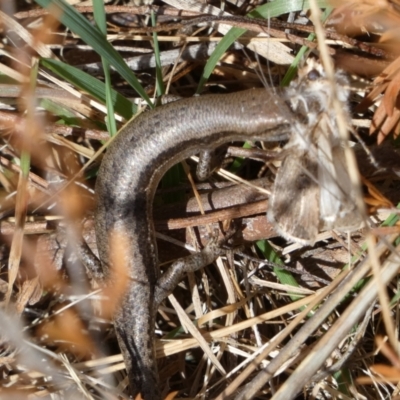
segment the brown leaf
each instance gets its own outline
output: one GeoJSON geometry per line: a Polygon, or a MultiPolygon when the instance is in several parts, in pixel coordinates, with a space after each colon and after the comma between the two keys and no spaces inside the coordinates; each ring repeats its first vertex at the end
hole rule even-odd
{"type": "Polygon", "coordinates": [[[398,69],[392,79],[387,88],[383,99],[383,103],[388,116],[392,116],[393,111],[396,107],[398,102],[398,98],[400,89],[400,74],[398,69]]]}
{"type": "Polygon", "coordinates": [[[400,89],[400,58],[398,55],[400,51],[399,41],[400,9],[398,1],[390,1],[386,0],[370,1],[354,0],[349,2],[342,0],[332,0],[331,3],[337,8],[332,15],[331,19],[335,25],[336,29],[344,31],[348,34],[361,33],[362,31],[375,32],[381,34],[379,42],[384,47],[386,52],[397,58],[386,68],[381,73],[374,81],[374,87],[361,104],[357,107],[356,111],[365,110],[372,104],[383,94],[381,103],[375,113],[372,122],[370,129],[370,134],[377,134],[377,142],[380,143],[392,132],[396,137],[400,129],[399,95],[400,89]]]}
{"type": "Polygon", "coordinates": [[[391,116],[387,116],[386,120],[384,122],[381,126],[378,132],[377,143],[381,144],[386,137],[392,132],[395,133],[395,129],[397,126],[400,120],[400,110],[397,108],[395,108],[391,116]]]}
{"type": "Polygon", "coordinates": [[[41,325],[38,329],[38,336],[49,342],[56,342],[67,350],[75,354],[82,356],[89,356],[95,352],[95,348],[90,336],[86,334],[86,331],[81,320],[74,310],[70,309],[66,309],[60,314],[56,315],[41,325]]]}
{"type": "Polygon", "coordinates": [[[363,101],[356,107],[356,112],[364,111],[381,96],[383,96],[381,103],[376,110],[372,119],[370,129],[370,134],[377,134],[377,140],[378,144],[382,143],[385,138],[390,134],[393,133],[396,138],[398,134],[400,119],[400,57],[399,57],[394,61],[375,79],[373,88],[363,101]]]}
{"type": "Polygon", "coordinates": [[[128,253],[127,236],[126,236],[114,231],[110,233],[110,255],[111,263],[110,274],[106,283],[101,282],[100,285],[103,286],[102,294],[103,300],[101,304],[101,313],[104,318],[109,317],[114,314],[115,310],[120,304],[124,295],[126,292],[130,281],[129,272],[127,268],[125,260],[128,258],[128,253]]]}

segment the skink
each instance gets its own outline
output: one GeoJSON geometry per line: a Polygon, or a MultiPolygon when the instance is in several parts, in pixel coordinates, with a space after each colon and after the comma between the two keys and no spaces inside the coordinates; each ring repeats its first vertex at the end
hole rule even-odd
{"type": "Polygon", "coordinates": [[[114,317],[115,328],[128,373],[131,393],[134,397],[140,393],[144,400],[161,400],[155,357],[154,339],[155,319],[158,305],[170,292],[187,271],[193,271],[213,261],[221,252],[212,244],[196,255],[188,259],[181,260],[159,278],[156,246],[152,218],[152,203],[156,188],[163,174],[174,164],[202,150],[208,150],[234,140],[271,140],[275,137],[289,132],[288,107],[272,90],[256,89],[231,94],[196,97],[171,103],[143,114],[125,126],[108,149],[100,168],[96,185],[97,204],[96,219],[96,235],[100,258],[105,276],[109,276],[112,267],[110,237],[124,238],[125,254],[120,255],[130,277],[128,288],[114,317]]]}

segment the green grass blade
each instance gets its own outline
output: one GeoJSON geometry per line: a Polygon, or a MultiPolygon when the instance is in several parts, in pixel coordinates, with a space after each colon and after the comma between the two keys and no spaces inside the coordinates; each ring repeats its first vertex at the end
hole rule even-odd
{"type": "MultiPolygon", "coordinates": [[[[105,57],[102,57],[102,62],[105,79],[105,92],[107,112],[106,123],[110,136],[116,135],[117,131],[117,127],[114,114],[114,110],[111,91],[112,91],[111,83],[110,68],[108,61],[105,57]]],[[[107,30],[106,17],[104,7],[104,2],[101,0],[93,0],[93,6],[94,16],[97,26],[100,31],[104,36],[105,39],[107,35],[107,30]]]]}
{"type": "MultiPolygon", "coordinates": [[[[301,0],[277,0],[258,7],[246,16],[253,18],[264,18],[266,19],[276,17],[283,14],[298,11],[309,8],[309,1],[301,0]]],[[[219,43],[205,66],[203,73],[198,86],[197,93],[199,93],[204,85],[208,80],[216,65],[222,56],[237,38],[247,31],[242,28],[232,28],[219,43]]],[[[317,0],[319,7],[324,8],[328,6],[327,0],[317,0]]]]}
{"type": "MultiPolygon", "coordinates": [[[[306,53],[309,49],[308,46],[302,46],[296,56],[293,62],[290,66],[284,77],[281,82],[280,86],[283,87],[288,85],[294,78],[297,72],[298,66],[301,61],[306,53]]],[[[327,19],[331,13],[333,9],[332,7],[327,7],[324,12],[322,16],[322,22],[324,23],[327,19]]],[[[312,41],[315,39],[316,35],[313,33],[307,37],[307,41],[312,41]]]]}
{"type": "MultiPolygon", "coordinates": [[[[283,265],[283,261],[279,258],[278,254],[274,251],[270,244],[265,240],[259,240],[256,244],[259,249],[263,254],[264,258],[273,263],[279,265],[283,265]]],[[[278,280],[283,284],[292,286],[299,287],[299,285],[292,274],[288,271],[274,266],[274,272],[277,276],[278,280]]],[[[293,301],[295,301],[301,298],[301,296],[292,294],[290,296],[293,301]]]]}
{"type": "Polygon", "coordinates": [[[59,10],[61,14],[59,18],[60,21],[90,46],[101,56],[107,59],[108,61],[118,72],[137,92],[149,105],[151,107],[153,107],[152,102],[134,74],[127,65],[121,56],[104,37],[98,28],[92,26],[88,20],[87,20],[71,6],[63,0],[35,0],[39,5],[54,13],[55,8],[59,10]]]}
{"type": "MultiPolygon", "coordinates": [[[[156,69],[156,80],[157,96],[161,96],[165,94],[165,86],[163,80],[162,72],[162,68],[160,56],[160,51],[159,47],[158,36],[156,32],[153,32],[153,40],[154,50],[156,69]]],[[[156,26],[156,18],[154,13],[152,10],[151,14],[152,26],[156,26]]]]}
{"type": "MultiPolygon", "coordinates": [[[[76,68],[57,60],[49,59],[41,59],[40,64],[65,80],[89,94],[100,102],[106,105],[105,87],[104,83],[88,74],[76,68]]],[[[111,98],[115,112],[128,120],[135,114],[137,109],[136,105],[114,90],[111,90],[111,98]]]]}

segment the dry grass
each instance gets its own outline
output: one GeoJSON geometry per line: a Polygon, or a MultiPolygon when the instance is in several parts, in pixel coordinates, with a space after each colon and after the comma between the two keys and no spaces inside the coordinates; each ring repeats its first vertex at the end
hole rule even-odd
{"type": "MultiPolygon", "coordinates": [[[[378,170],[367,161],[367,154],[357,151],[362,177],[364,197],[374,229],[355,232],[350,239],[335,232],[323,233],[313,248],[287,243],[273,232],[262,211],[241,207],[239,193],[221,191],[220,209],[234,198],[239,202],[222,215],[246,226],[241,248],[183,282],[159,311],[157,319],[159,370],[164,393],[177,398],[294,398],[393,399],[399,396],[400,369],[398,335],[399,325],[397,272],[399,268],[397,215],[388,216],[399,200],[398,157],[389,136],[399,134],[398,24],[399,14],[396,3],[355,1],[339,5],[326,32],[325,49],[338,66],[367,80],[356,85],[366,87],[375,79],[375,87],[367,96],[359,89],[352,98],[352,107],[363,111],[353,116],[357,131],[381,164],[378,170]]],[[[79,67],[99,79],[104,79],[99,56],[91,47],[56,22],[60,14],[54,7],[49,13],[34,5],[16,2],[15,8],[1,8],[2,33],[0,101],[1,151],[0,157],[2,260],[1,287],[2,291],[0,372],[0,398],[127,398],[124,367],[111,324],[111,315],[125,285],[121,272],[105,290],[101,282],[90,282],[73,250],[82,235],[95,251],[92,213],[94,206],[94,180],[108,134],[105,123],[106,107],[101,99],[79,87],[78,78],[56,70],[45,59],[58,59],[67,65],[79,67]]],[[[269,22],[273,38],[239,39],[247,45],[245,52],[237,46],[223,53],[208,81],[201,74],[209,55],[203,46],[221,40],[222,24],[160,31],[158,35],[161,65],[159,72],[169,93],[187,96],[193,95],[199,81],[205,82],[205,91],[234,91],[262,85],[260,75],[270,86],[279,83],[286,72],[297,65],[294,56],[305,43],[317,54],[317,45],[311,42],[307,13],[293,13],[302,26],[286,24],[287,16],[269,22]],[[188,48],[196,55],[188,57],[188,48]]],[[[163,189],[157,197],[156,226],[160,229],[159,253],[163,264],[185,254],[184,242],[196,246],[206,235],[199,210],[175,215],[165,201],[190,197],[190,186],[179,177],[172,183],[180,189],[163,189]]],[[[146,93],[152,99],[156,88],[151,34],[135,28],[122,27],[110,15],[117,9],[107,6],[109,39],[141,80],[146,93]]],[[[272,181],[278,164],[244,161],[239,173],[244,180],[265,176],[265,185],[272,181]]],[[[168,24],[177,13],[176,1],[157,2],[160,23],[168,24]]],[[[112,72],[112,87],[128,98],[140,102],[135,93],[117,73],[112,72]]],[[[133,111],[115,105],[115,120],[120,127],[133,111]]],[[[222,213],[221,209],[208,215],[207,223],[218,226],[222,213]]],[[[203,16],[204,11],[186,9],[180,14],[187,18],[203,16]]],[[[248,10],[226,2],[227,10],[243,16],[248,10]]],[[[118,8],[133,15],[145,13],[145,8],[118,8]]],[[[91,20],[92,7],[75,6],[91,20]]],[[[215,188],[227,179],[216,175],[211,179],[215,188]]],[[[238,19],[228,22],[241,28],[250,22],[238,19]]],[[[219,2],[206,12],[217,14],[219,2]]],[[[258,32],[269,29],[265,26],[253,28],[258,32]]],[[[265,201],[265,193],[256,200],[265,201]]]]}

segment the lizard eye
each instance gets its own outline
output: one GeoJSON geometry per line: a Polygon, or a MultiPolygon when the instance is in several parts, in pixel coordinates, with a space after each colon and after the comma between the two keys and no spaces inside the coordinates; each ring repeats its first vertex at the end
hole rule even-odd
{"type": "Polygon", "coordinates": [[[315,69],[312,69],[307,75],[307,76],[310,81],[314,81],[321,77],[320,73],[315,69]]]}

